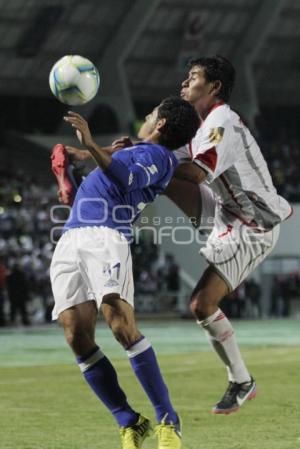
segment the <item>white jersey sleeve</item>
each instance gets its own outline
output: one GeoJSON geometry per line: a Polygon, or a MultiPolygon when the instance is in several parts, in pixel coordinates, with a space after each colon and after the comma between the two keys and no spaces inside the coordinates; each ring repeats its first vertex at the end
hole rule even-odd
{"type": "Polygon", "coordinates": [[[190,144],[190,148],[194,162],[207,172],[207,177],[206,179],[208,183],[212,182],[230,167],[236,163],[240,152],[235,151],[236,141],[237,137],[234,132],[228,114],[227,105],[224,105],[213,112],[203,123],[195,137],[190,144]]]}
{"type": "Polygon", "coordinates": [[[177,159],[179,163],[179,164],[185,162],[191,162],[192,158],[189,150],[189,146],[187,145],[185,145],[181,147],[174,151],[175,156],[177,159]]]}

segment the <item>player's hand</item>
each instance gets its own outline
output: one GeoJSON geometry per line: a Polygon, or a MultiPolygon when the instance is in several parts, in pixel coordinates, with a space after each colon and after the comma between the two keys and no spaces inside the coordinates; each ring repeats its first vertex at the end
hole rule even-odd
{"type": "Polygon", "coordinates": [[[112,143],[112,148],[116,150],[119,150],[124,148],[133,146],[133,143],[129,137],[130,136],[124,136],[118,139],[113,142],[112,143]]]}
{"type": "Polygon", "coordinates": [[[86,150],[82,150],[75,147],[69,146],[65,146],[65,148],[68,154],[71,155],[73,160],[78,161],[83,161],[87,159],[91,158],[91,154],[86,150]]]}
{"type": "Polygon", "coordinates": [[[76,133],[78,138],[81,142],[83,146],[87,147],[92,147],[96,144],[95,143],[92,138],[87,121],[79,114],[72,111],[68,111],[68,115],[64,117],[64,120],[69,123],[76,129],[76,133]]]}

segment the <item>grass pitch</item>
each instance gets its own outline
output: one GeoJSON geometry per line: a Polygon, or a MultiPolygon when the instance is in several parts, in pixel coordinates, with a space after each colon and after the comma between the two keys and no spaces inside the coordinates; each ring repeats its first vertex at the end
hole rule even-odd
{"type": "MultiPolygon", "coordinates": [[[[299,380],[300,366],[300,330],[299,321],[268,321],[264,322],[242,322],[235,325],[247,363],[257,380],[259,388],[258,397],[244,406],[238,413],[228,416],[216,416],[210,413],[211,407],[220,397],[226,387],[225,372],[215,355],[211,352],[201,331],[191,322],[142,323],[141,329],[151,340],[155,348],[174,403],[183,420],[184,449],[300,449],[300,384],[299,380]]],[[[85,384],[64,341],[61,329],[53,327],[45,329],[2,331],[0,335],[0,449],[120,449],[118,428],[110,415],[85,384]]],[[[103,350],[112,360],[118,372],[120,382],[134,408],[142,412],[154,420],[153,411],[131,370],[127,358],[102,324],[97,332],[98,340],[103,350]]],[[[147,439],[142,449],[156,449],[156,439],[147,439]]]]}

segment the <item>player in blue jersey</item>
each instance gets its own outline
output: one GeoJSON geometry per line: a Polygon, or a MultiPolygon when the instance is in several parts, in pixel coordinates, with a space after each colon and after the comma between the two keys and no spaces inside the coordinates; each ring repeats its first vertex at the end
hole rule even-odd
{"type": "Polygon", "coordinates": [[[111,154],[97,145],[92,139],[87,122],[78,114],[71,112],[65,118],[80,134],[83,145],[92,155],[98,165],[81,184],[75,197],[70,217],[64,228],[63,234],[54,252],[50,271],[55,303],[52,319],[58,319],[64,328],[66,339],[76,356],[81,371],[92,389],[113,415],[119,424],[123,449],[139,449],[151,429],[150,421],[132,408],[118,382],[117,374],[111,363],[95,343],[95,326],[100,308],[115,337],[125,349],[134,372],[155,409],[158,424],[156,431],[158,438],[158,449],[181,449],[181,439],[179,418],[171,403],[168,391],[161,374],[155,354],[150,343],[140,332],[136,324],[134,314],[134,290],[130,249],[128,241],[131,237],[131,226],[143,208],[165,189],[172,177],[177,161],[172,151],[190,141],[198,129],[199,119],[193,107],[183,99],[171,97],[165,100],[147,116],[139,134],[142,142],[132,147],[111,154]]]}

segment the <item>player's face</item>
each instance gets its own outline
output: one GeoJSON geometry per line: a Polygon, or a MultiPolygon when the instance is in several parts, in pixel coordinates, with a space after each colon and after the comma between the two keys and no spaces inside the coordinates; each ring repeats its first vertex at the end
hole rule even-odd
{"type": "Polygon", "coordinates": [[[211,83],[207,82],[203,68],[199,66],[193,66],[189,72],[187,79],[183,81],[182,86],[181,92],[181,96],[183,99],[196,106],[201,100],[205,100],[209,95],[211,90],[211,83]]]}
{"type": "Polygon", "coordinates": [[[152,134],[155,129],[157,124],[158,111],[158,107],[154,108],[152,112],[145,117],[145,121],[140,129],[138,134],[138,138],[142,139],[146,139],[152,134]]]}

